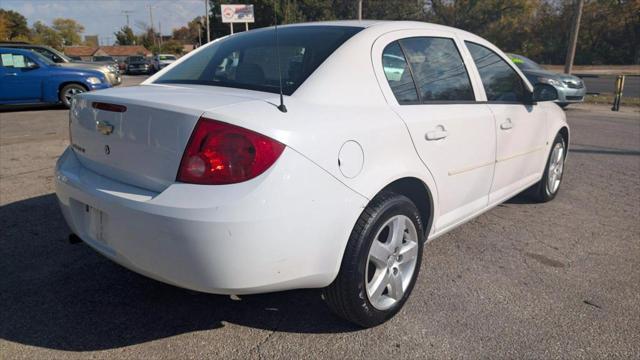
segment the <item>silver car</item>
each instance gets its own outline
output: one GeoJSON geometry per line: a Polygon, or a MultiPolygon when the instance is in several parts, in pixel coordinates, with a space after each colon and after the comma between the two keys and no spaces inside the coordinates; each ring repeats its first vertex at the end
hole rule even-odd
{"type": "Polygon", "coordinates": [[[534,85],[538,83],[548,84],[554,86],[558,93],[558,98],[555,102],[559,105],[564,108],[570,104],[583,102],[587,91],[586,87],[582,79],[576,76],[552,72],[544,69],[538,64],[525,56],[514,54],[507,54],[516,66],[518,66],[531,83],[534,85]]]}

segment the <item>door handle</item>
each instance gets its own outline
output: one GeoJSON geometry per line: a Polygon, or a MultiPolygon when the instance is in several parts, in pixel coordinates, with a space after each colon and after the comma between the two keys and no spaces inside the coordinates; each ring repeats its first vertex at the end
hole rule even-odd
{"type": "Polygon", "coordinates": [[[19,74],[15,73],[6,73],[5,76],[16,76],[19,74]]]}
{"type": "Polygon", "coordinates": [[[427,132],[425,135],[425,139],[429,141],[431,141],[443,139],[447,137],[448,133],[444,127],[444,126],[440,125],[438,126],[437,126],[435,130],[427,132]]]}
{"type": "Polygon", "coordinates": [[[507,118],[506,121],[501,124],[500,127],[503,130],[508,130],[513,128],[513,124],[510,118],[507,118]]]}

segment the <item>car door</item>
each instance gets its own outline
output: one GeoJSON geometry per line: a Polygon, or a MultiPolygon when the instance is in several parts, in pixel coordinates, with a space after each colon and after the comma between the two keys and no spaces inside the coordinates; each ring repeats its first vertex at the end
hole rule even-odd
{"type": "Polygon", "coordinates": [[[493,114],[486,104],[477,102],[475,95],[481,85],[471,80],[465,65],[466,60],[459,50],[462,45],[453,34],[445,31],[431,31],[414,30],[393,32],[379,38],[374,45],[372,55],[381,87],[391,107],[406,124],[418,154],[435,180],[440,206],[434,224],[437,232],[450,227],[485,208],[488,203],[488,196],[494,171],[495,153],[495,131],[493,114]]]}
{"type": "Polygon", "coordinates": [[[39,66],[34,61],[28,57],[23,55],[10,52],[3,52],[0,56],[1,64],[0,101],[5,102],[38,102],[41,98],[42,85],[43,77],[39,70],[39,66]]]}
{"type": "Polygon", "coordinates": [[[478,75],[482,82],[488,105],[495,118],[495,126],[497,134],[497,149],[495,173],[490,195],[490,203],[499,202],[521,191],[525,187],[535,182],[541,177],[546,159],[546,114],[540,106],[528,104],[527,95],[531,90],[512,63],[508,59],[487,46],[468,41],[465,41],[466,46],[476,66],[478,75]]]}

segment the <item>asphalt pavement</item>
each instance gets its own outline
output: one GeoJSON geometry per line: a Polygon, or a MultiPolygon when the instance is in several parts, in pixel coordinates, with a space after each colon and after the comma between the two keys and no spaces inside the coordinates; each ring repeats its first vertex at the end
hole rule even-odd
{"type": "Polygon", "coordinates": [[[517,197],[427,245],[418,283],[404,309],[392,321],[372,329],[360,330],[329,313],[316,289],[241,297],[239,301],[223,296],[195,293],[150,280],[118,266],[82,244],[70,245],[65,241],[69,232],[59,211],[53,191],[53,166],[68,142],[67,110],[58,108],[0,112],[0,359],[153,358],[223,358],[227,359],[296,358],[384,359],[389,358],[639,358],[640,351],[640,113],[636,108],[612,114],[606,106],[569,106],[567,113],[572,132],[564,182],[557,198],[548,204],[533,204],[523,197],[517,197]]]}

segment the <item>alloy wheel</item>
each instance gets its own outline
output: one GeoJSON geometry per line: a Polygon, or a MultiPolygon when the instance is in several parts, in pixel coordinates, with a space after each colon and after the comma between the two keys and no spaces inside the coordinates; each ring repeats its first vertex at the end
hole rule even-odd
{"type": "Polygon", "coordinates": [[[369,251],[365,275],[366,292],[370,302],[377,310],[385,310],[390,308],[402,299],[411,282],[416,267],[419,244],[417,231],[412,221],[406,215],[396,215],[388,220],[380,229],[376,235],[369,251]]]}
{"type": "Polygon", "coordinates": [[[548,172],[547,187],[549,194],[555,194],[559,188],[562,178],[564,165],[565,153],[565,148],[563,142],[559,142],[555,144],[550,160],[548,172]]]}

